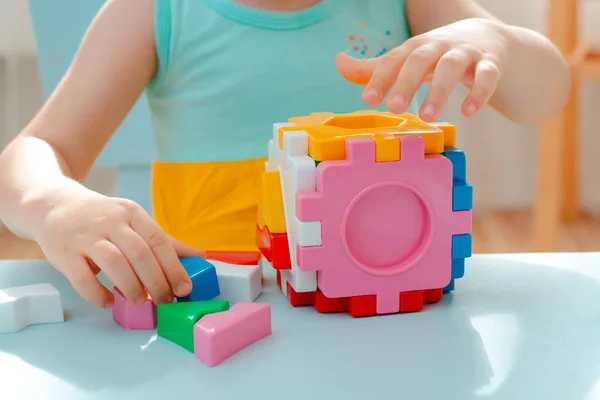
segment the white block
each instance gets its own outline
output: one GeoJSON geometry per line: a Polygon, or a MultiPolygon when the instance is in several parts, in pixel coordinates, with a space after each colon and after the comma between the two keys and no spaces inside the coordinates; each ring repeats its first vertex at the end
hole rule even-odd
{"type": "Polygon", "coordinates": [[[315,162],[308,155],[308,134],[303,131],[295,131],[284,134],[284,152],[283,156],[284,164],[279,167],[283,198],[291,262],[291,270],[281,271],[282,275],[287,279],[296,292],[314,292],[317,288],[317,271],[304,271],[299,268],[296,257],[296,245],[300,239],[302,243],[313,243],[321,245],[321,223],[303,222],[301,229],[298,225],[299,221],[296,215],[296,193],[316,191],[316,169],[315,162]]]}
{"type": "Polygon", "coordinates": [[[297,244],[302,247],[321,246],[322,244],[322,228],[321,221],[300,222],[296,216],[297,236],[297,244]]]}
{"type": "Polygon", "coordinates": [[[236,265],[214,260],[208,260],[216,269],[220,291],[220,295],[214,300],[226,300],[233,303],[246,302],[253,302],[262,292],[262,271],[259,265],[252,266],[240,265],[236,265]]]}
{"type": "Polygon", "coordinates": [[[294,126],[294,123],[285,122],[283,123],[275,123],[273,126],[273,135],[272,139],[268,143],[268,160],[266,164],[265,168],[267,172],[277,170],[279,166],[283,164],[283,153],[279,147],[279,129],[283,127],[294,126]]]}
{"type": "Polygon", "coordinates": [[[7,333],[19,331],[30,325],[37,324],[55,323],[64,322],[64,315],[60,293],[52,284],[46,283],[4,289],[0,290],[0,333],[7,333]]]}

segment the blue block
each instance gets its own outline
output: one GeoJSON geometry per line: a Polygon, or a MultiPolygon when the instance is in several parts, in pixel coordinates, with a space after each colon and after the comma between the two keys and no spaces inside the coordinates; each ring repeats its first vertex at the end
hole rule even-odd
{"type": "Polygon", "coordinates": [[[220,290],[215,267],[210,263],[200,257],[185,257],[179,259],[191,279],[193,286],[193,288],[190,294],[184,297],[178,297],[177,302],[187,302],[206,301],[211,300],[220,295],[220,290]]]}
{"type": "Polygon", "coordinates": [[[453,181],[453,211],[460,211],[471,210],[473,206],[473,187],[469,184],[463,181],[453,181]]]}
{"type": "Polygon", "coordinates": [[[453,179],[456,180],[466,182],[466,158],[465,153],[461,150],[455,147],[447,147],[442,154],[450,160],[453,166],[453,179]]]}
{"type": "Polygon", "coordinates": [[[470,257],[472,254],[472,234],[460,234],[458,235],[452,235],[452,259],[462,259],[470,257]]]}
{"type": "Polygon", "coordinates": [[[463,258],[459,258],[457,259],[452,259],[452,276],[453,280],[458,279],[463,277],[465,272],[465,259],[463,258]]]}

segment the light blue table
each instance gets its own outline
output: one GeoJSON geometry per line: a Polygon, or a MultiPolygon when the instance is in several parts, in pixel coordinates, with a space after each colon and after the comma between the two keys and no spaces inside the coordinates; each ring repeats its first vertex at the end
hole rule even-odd
{"type": "Polygon", "coordinates": [[[44,262],[0,262],[0,288],[51,281],[62,292],[67,320],[64,324],[31,326],[18,333],[0,335],[0,399],[182,399],[340,399],[458,399],[556,400],[600,399],[600,253],[579,254],[475,256],[468,260],[466,277],[457,282],[457,290],[442,301],[420,313],[354,319],[345,314],[323,315],[310,308],[291,308],[277,289],[272,272],[267,270],[265,293],[257,301],[272,303],[273,335],[249,347],[213,369],[204,366],[190,353],[150,332],[122,330],[112,319],[109,311],[97,309],[81,300],[62,277],[44,262]]]}

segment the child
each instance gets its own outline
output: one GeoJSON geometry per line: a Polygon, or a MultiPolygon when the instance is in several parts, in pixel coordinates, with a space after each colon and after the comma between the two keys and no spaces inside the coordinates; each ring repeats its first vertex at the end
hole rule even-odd
{"type": "Polygon", "coordinates": [[[263,169],[273,122],[318,111],[347,112],[371,107],[396,113],[417,112],[426,122],[438,119],[451,91],[459,82],[471,87],[462,107],[465,116],[474,116],[488,103],[512,121],[532,123],[548,118],[562,107],[569,93],[569,72],[565,61],[554,46],[537,33],[500,22],[471,0],[108,0],[93,21],[68,72],[47,103],[0,157],[0,218],[15,234],[37,241],[47,258],[85,299],[101,307],[111,307],[115,298],[95,277],[101,269],[131,302],[143,301],[145,289],[158,304],[189,293],[192,285],[177,257],[205,254],[201,251],[255,251],[253,234],[257,215],[258,179],[263,169]],[[103,196],[85,188],[82,183],[107,141],[142,93],[147,96],[155,129],[156,161],[153,165],[153,201],[155,221],[140,207],[128,200],[103,196]],[[432,84],[419,108],[414,100],[417,89],[429,78],[432,84]]]}

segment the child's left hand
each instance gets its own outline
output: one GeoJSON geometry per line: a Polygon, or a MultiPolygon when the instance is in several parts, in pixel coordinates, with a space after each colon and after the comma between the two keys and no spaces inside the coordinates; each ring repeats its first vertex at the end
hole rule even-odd
{"type": "Polygon", "coordinates": [[[423,104],[419,112],[421,118],[430,123],[439,119],[441,112],[454,88],[459,82],[469,85],[471,89],[462,106],[462,113],[468,117],[475,115],[489,100],[494,93],[508,58],[508,47],[501,23],[485,19],[466,19],[414,37],[380,57],[363,60],[354,59],[344,53],[339,54],[336,60],[337,68],[343,77],[353,83],[366,85],[363,94],[364,101],[373,107],[381,103],[389,92],[386,104],[391,112],[399,114],[407,111],[410,103],[422,83],[430,79],[431,85],[423,104]]]}

